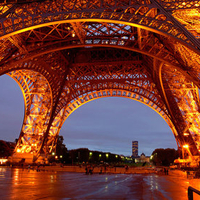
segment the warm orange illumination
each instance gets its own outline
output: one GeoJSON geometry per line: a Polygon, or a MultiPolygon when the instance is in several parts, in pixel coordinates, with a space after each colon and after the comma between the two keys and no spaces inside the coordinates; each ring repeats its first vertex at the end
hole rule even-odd
{"type": "Polygon", "coordinates": [[[9,159],[1,158],[0,160],[0,164],[3,164],[7,162],[8,160],[9,159]]]}
{"type": "Polygon", "coordinates": [[[187,159],[175,159],[174,162],[175,164],[182,163],[189,163],[191,161],[187,159]]]}
{"type": "Polygon", "coordinates": [[[190,145],[187,144],[183,145],[183,148],[189,148],[189,146],[190,145]]]}
{"type": "Polygon", "coordinates": [[[75,37],[75,33],[72,33],[72,37],[75,37]]]}
{"type": "MultiPolygon", "coordinates": [[[[58,4],[52,4],[55,10],[48,15],[47,19],[41,16],[32,23],[31,15],[37,15],[34,8],[34,4],[30,3],[25,6],[17,19],[6,15],[10,8],[3,11],[1,34],[2,45],[1,60],[3,65],[5,60],[5,66],[2,73],[9,72],[10,76],[17,81],[22,90],[25,102],[25,111],[24,121],[16,151],[21,153],[39,155],[43,150],[46,156],[51,153],[55,146],[56,139],[64,121],[71,113],[84,104],[95,99],[114,96],[130,98],[140,102],[152,108],[166,121],[179,141],[185,151],[192,157],[191,151],[196,143],[197,150],[200,148],[199,134],[199,127],[200,123],[198,101],[199,94],[198,87],[198,78],[194,74],[200,72],[199,68],[200,58],[198,49],[199,45],[195,38],[200,39],[200,31],[199,9],[193,9],[192,5],[199,6],[199,1],[172,1],[164,6],[172,9],[172,14],[180,23],[175,20],[168,22],[165,12],[158,13],[145,1],[143,10],[140,6],[133,5],[130,10],[129,1],[124,1],[123,6],[124,13],[118,13],[114,12],[113,2],[108,0],[106,4],[96,4],[96,10],[92,6],[85,9],[79,1],[73,1],[69,6],[58,4]],[[56,60],[65,59],[56,56],[57,52],[66,49],[72,49],[77,47],[84,48],[98,47],[111,47],[116,50],[108,50],[116,53],[110,61],[103,55],[101,67],[95,68],[86,63],[88,59],[81,61],[82,53],[76,56],[83,65],[70,67],[66,75],[71,77],[67,84],[62,86],[63,90],[60,94],[57,81],[63,74],[63,64],[56,60]],[[137,78],[146,75],[146,63],[142,70],[138,69],[137,64],[133,64],[132,59],[121,59],[117,56],[117,49],[122,49],[145,55],[145,61],[150,68],[155,69],[155,78],[160,86],[162,94],[161,101],[156,97],[160,94],[156,87],[157,82],[144,78],[137,78]],[[180,138],[176,129],[180,121],[172,121],[169,113],[174,114],[169,95],[174,95],[177,106],[181,112],[181,124],[185,119],[185,125],[181,136],[191,136],[195,143],[189,146],[180,138]],[[42,66],[40,62],[35,70],[35,65],[31,60],[37,57],[39,63],[41,55],[48,55],[50,65],[42,66]],[[150,32],[162,35],[161,39],[166,40],[166,46],[169,40],[171,48],[163,48],[163,43],[150,32]],[[188,72],[177,63],[177,59],[191,69],[190,80],[187,80],[188,72]],[[95,73],[95,79],[87,83],[80,81],[85,73],[92,78],[95,73]],[[121,63],[126,62],[122,70],[114,66],[122,64],[112,64],[116,57],[121,63]],[[41,45],[25,46],[24,42],[24,36],[27,41],[41,45]],[[65,45],[57,45],[68,37],[70,42],[65,45]],[[16,52],[11,53],[8,61],[6,52],[16,48],[16,52]],[[54,104],[56,98],[64,106],[60,107],[54,104]],[[177,52],[177,56],[174,60],[173,56],[166,56],[171,50],[172,55],[177,52]],[[14,59],[12,67],[9,64],[11,55],[14,59]],[[168,80],[169,90],[164,85],[164,80],[168,80]],[[109,11],[99,13],[98,9],[106,10],[110,7],[109,11]],[[57,10],[63,10],[63,14],[57,15],[57,10]],[[109,68],[106,63],[104,71],[103,62],[111,64],[109,68]],[[151,63],[151,58],[160,61],[151,63]],[[54,117],[52,121],[49,117],[51,112],[54,117]],[[23,63],[17,69],[13,66],[18,66],[19,62],[23,63]],[[140,22],[134,19],[138,14],[140,22]],[[149,9],[148,18],[144,17],[149,9]],[[49,27],[47,31],[41,27],[49,27]],[[43,52],[36,49],[42,49],[45,44],[43,52]],[[67,98],[72,94],[76,94],[71,98],[67,98]],[[163,106],[162,102],[165,102],[167,107],[163,106]],[[26,9],[33,11],[27,13],[26,9]],[[37,32],[31,32],[37,28],[37,32]],[[26,52],[29,56],[23,56],[26,52]],[[135,27],[133,32],[131,27],[135,27]],[[119,78],[120,82],[115,81],[119,78]]],[[[48,13],[48,9],[42,9],[43,4],[38,4],[38,9],[48,13]]],[[[14,14],[19,12],[19,6],[12,8],[14,14]]],[[[47,7],[51,7],[51,1],[47,1],[47,7]]],[[[136,63],[144,62],[139,57],[136,63]]],[[[53,152],[51,155],[61,159],[53,152]]],[[[66,55],[70,56],[70,50],[66,55]]],[[[106,154],[107,159],[110,154],[106,154]]]]}

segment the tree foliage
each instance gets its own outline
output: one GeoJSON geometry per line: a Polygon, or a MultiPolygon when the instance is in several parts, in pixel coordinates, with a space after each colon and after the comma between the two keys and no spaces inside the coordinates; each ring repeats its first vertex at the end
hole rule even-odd
{"type": "Polygon", "coordinates": [[[177,159],[179,154],[177,150],[169,148],[165,149],[161,148],[159,149],[155,149],[152,154],[151,159],[151,160],[154,164],[155,165],[168,166],[172,163],[173,163],[175,159],[177,159]]]}
{"type": "Polygon", "coordinates": [[[69,159],[69,155],[66,145],[62,142],[64,142],[64,140],[63,136],[59,135],[57,139],[56,151],[55,152],[54,151],[55,155],[51,155],[49,158],[49,162],[63,162],[61,163],[65,162],[64,163],[68,161],[69,159]]]}
{"type": "Polygon", "coordinates": [[[15,147],[15,143],[8,142],[1,140],[0,141],[0,157],[7,157],[11,156],[15,147]]]}

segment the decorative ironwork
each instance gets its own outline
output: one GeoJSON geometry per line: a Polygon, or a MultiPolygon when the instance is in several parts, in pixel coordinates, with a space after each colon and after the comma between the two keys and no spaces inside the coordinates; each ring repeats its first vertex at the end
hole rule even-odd
{"type": "Polygon", "coordinates": [[[18,143],[14,155],[31,155],[35,160],[41,155],[49,155],[55,147],[58,134],[64,122],[71,113],[83,104],[97,98],[116,96],[130,98],[141,102],[149,106],[161,115],[169,125],[176,139],[178,145],[181,149],[185,144],[190,145],[189,150],[191,155],[199,157],[200,147],[200,133],[199,97],[198,88],[200,88],[200,42],[199,1],[161,0],[87,0],[70,1],[66,0],[5,0],[0,2],[0,74],[8,74],[16,80],[22,89],[25,101],[25,111],[24,120],[18,143]]]}
{"type": "Polygon", "coordinates": [[[23,92],[25,103],[25,113],[24,120],[20,136],[16,148],[17,153],[33,153],[31,154],[37,153],[40,148],[42,144],[42,140],[44,136],[44,132],[47,126],[49,119],[51,108],[51,91],[48,83],[42,75],[38,73],[33,71],[23,70],[19,70],[17,71],[13,71],[8,74],[18,83],[21,88],[23,92]]]}

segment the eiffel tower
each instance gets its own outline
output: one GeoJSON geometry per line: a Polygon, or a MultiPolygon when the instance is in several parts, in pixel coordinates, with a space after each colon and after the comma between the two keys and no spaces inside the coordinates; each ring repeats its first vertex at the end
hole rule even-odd
{"type": "Polygon", "coordinates": [[[124,97],[139,101],[155,110],[169,125],[180,149],[186,149],[188,154],[193,161],[200,161],[200,105],[199,99],[200,77],[200,45],[199,41],[200,35],[200,2],[195,0],[65,0],[0,0],[0,75],[6,74],[13,78],[19,85],[23,93],[25,105],[25,111],[23,123],[18,142],[13,155],[14,160],[25,158],[33,161],[49,155],[55,148],[59,132],[64,122],[72,112],[84,104],[97,98],[110,97],[124,97]]]}

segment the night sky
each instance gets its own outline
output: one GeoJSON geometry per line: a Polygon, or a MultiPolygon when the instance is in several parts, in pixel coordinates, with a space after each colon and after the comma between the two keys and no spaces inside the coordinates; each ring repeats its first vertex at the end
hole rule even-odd
{"type": "MultiPolygon", "coordinates": [[[[91,150],[95,150],[120,154],[127,156],[131,155],[132,141],[139,141],[139,154],[144,153],[148,156],[157,148],[173,148],[177,149],[176,141],[171,130],[162,117],[149,107],[139,102],[125,98],[112,97],[108,98],[103,98],[95,100],[85,104],[73,112],[65,122],[59,134],[64,137],[64,142],[68,149],[84,148],[88,148],[91,150]]],[[[24,116],[24,102],[21,90],[18,85],[13,79],[6,75],[0,76],[0,86],[1,84],[0,93],[1,93],[0,100],[0,140],[13,141],[19,136],[24,116]]]]}

